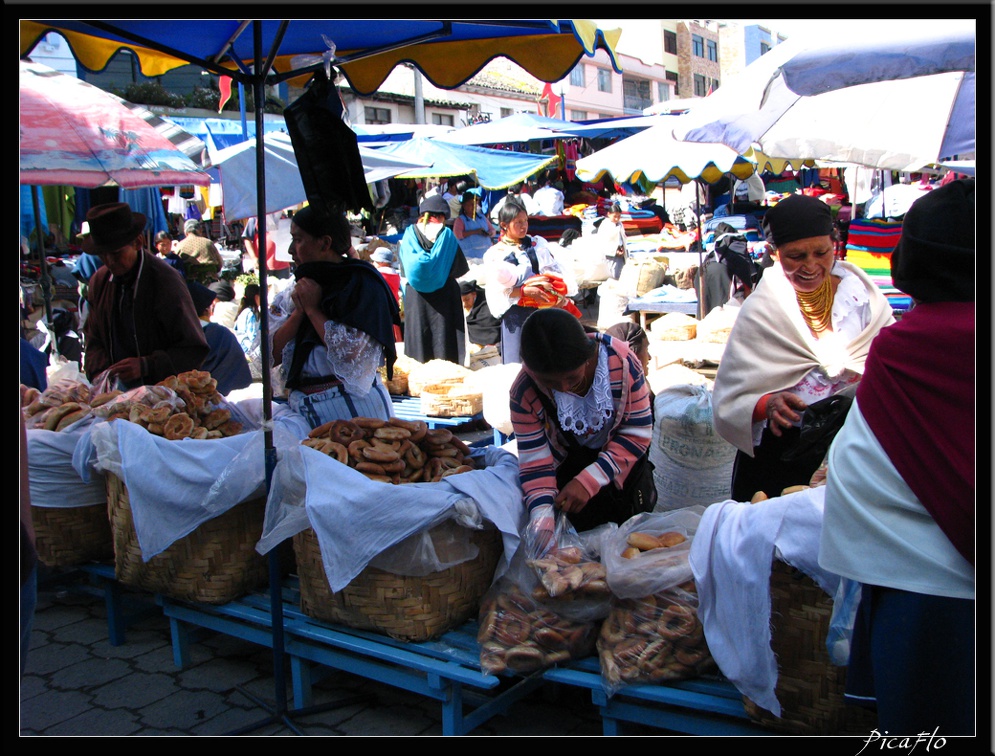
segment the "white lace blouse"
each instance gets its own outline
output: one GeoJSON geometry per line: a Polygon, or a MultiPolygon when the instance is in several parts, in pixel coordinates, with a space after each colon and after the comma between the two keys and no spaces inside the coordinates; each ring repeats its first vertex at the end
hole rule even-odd
{"type": "Polygon", "coordinates": [[[610,385],[607,351],[599,346],[598,362],[591,386],[584,397],[568,392],[552,391],[562,431],[573,433],[582,445],[589,448],[601,448],[605,443],[611,428],[610,418],[614,415],[615,410],[610,385]]]}
{"type": "MultiPolygon", "coordinates": [[[[313,349],[304,364],[302,372],[303,377],[314,377],[334,375],[341,380],[348,393],[357,396],[366,396],[373,386],[378,368],[384,363],[384,347],[364,331],[327,319],[323,338],[326,349],[313,349]]],[[[274,321],[270,339],[295,308],[290,296],[291,286],[283,291],[287,295],[274,302],[274,308],[279,310],[281,314],[273,316],[274,321]]],[[[282,371],[285,378],[293,359],[295,340],[291,338],[282,351],[282,371]]]]}

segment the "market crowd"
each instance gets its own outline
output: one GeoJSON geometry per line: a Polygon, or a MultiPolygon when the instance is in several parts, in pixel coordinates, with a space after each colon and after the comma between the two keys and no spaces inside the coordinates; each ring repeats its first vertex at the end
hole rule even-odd
{"type": "MultiPolygon", "coordinates": [[[[400,344],[412,360],[466,363],[468,346],[499,346],[503,362],[521,365],[508,396],[527,525],[522,535],[529,557],[541,560],[554,548],[563,516],[579,533],[653,511],[658,500],[649,453],[654,434],[654,399],[649,384],[646,334],[636,326],[604,333],[583,325],[573,300],[579,294],[557,246],[528,231],[531,218],[563,214],[564,191],[550,175],[532,195],[512,189],[489,214],[481,210],[481,194],[465,181],[417,198],[417,214],[393,249],[377,248],[361,260],[344,212],[308,205],[290,218],[290,264],[273,264],[274,276],[287,282],[269,304],[272,365],[259,365],[261,317],[259,287],[249,284],[238,303],[218,250],[197,221],[186,222],[182,239],[160,236],[145,246],[146,217],[122,202],[91,207],[79,242],[84,253],[76,268],[84,288],[78,323],[64,323],[54,351],[77,358],[88,381],[104,390],[127,390],[193,370],[208,370],[224,395],[249,386],[262,370],[279,369],[288,405],[313,428],[358,417],[390,419],[395,409],[384,382],[391,379],[400,344]],[[468,259],[479,262],[486,276],[467,282],[468,259]]],[[[771,499],[793,486],[825,485],[825,512],[818,563],[863,588],[853,622],[847,683],[853,699],[875,704],[880,728],[896,733],[969,733],[974,729],[975,509],[974,455],[975,215],[973,180],[957,180],[931,191],[910,208],[891,261],[894,284],[916,304],[897,321],[888,302],[864,271],[837,256],[837,232],[827,204],[803,194],[789,196],[768,210],[763,223],[771,259],[758,283],[750,279],[715,379],[711,400],[717,432],[736,448],[730,498],[744,503],[760,491],[771,499]],[[812,445],[807,424],[821,413],[835,422],[836,436],[812,445]]],[[[618,205],[609,207],[599,235],[614,279],[626,263],[626,240],[618,205]]],[[[46,358],[21,338],[21,385],[44,389],[46,358]]],[[[245,230],[246,255],[258,262],[258,236],[254,224],[245,230]]]]}

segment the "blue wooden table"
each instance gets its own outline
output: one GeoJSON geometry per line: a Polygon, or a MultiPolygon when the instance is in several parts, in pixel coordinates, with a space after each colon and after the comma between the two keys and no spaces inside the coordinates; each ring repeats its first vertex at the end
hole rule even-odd
{"type": "Polygon", "coordinates": [[[604,689],[598,659],[594,656],[547,670],[544,676],[547,681],[589,689],[593,702],[600,712],[605,736],[619,735],[619,722],[630,722],[686,734],[716,736],[739,735],[771,735],[775,733],[752,722],[743,705],[742,696],[732,683],[720,677],[707,677],[657,684],[632,684],[624,686],[610,698],[604,689]]]}
{"type": "MultiPolygon", "coordinates": [[[[442,705],[443,735],[465,735],[544,683],[541,673],[525,678],[485,674],[480,668],[475,624],[450,632],[435,641],[410,643],[313,619],[301,613],[296,578],[287,578],[283,590],[284,648],[290,662],[295,709],[303,709],[312,706],[312,686],[328,669],[341,670],[437,700],[442,705]]],[[[170,622],[175,666],[184,667],[190,659],[190,645],[204,630],[218,632],[272,648],[272,629],[269,593],[257,592],[220,606],[180,602],[161,596],[157,598],[170,622]]]]}

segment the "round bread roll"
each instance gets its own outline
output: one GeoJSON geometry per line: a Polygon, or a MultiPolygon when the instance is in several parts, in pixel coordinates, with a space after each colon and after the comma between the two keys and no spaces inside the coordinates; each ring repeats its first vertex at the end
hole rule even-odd
{"type": "Polygon", "coordinates": [[[44,427],[47,430],[56,430],[62,418],[71,413],[75,412],[81,408],[80,404],[76,402],[65,402],[52,410],[46,417],[44,427]]]}

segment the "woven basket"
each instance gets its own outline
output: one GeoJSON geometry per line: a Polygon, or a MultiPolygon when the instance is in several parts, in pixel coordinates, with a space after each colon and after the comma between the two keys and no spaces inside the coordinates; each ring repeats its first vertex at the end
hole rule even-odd
{"type": "MultiPolygon", "coordinates": [[[[429,640],[460,625],[478,613],[480,601],[491,583],[502,549],[500,532],[493,528],[481,531],[471,531],[471,541],[480,549],[477,557],[444,570],[420,577],[396,575],[368,566],[342,590],[337,593],[331,591],[323,566],[319,542],[312,528],[308,528],[293,538],[300,587],[302,612],[314,618],[358,629],[381,632],[399,640],[418,642],[429,640]]],[[[435,535],[438,527],[429,532],[435,535]]]]}
{"type": "Polygon", "coordinates": [[[825,646],[833,605],[832,599],[809,576],[776,559],[771,570],[771,614],[772,634],[771,647],[778,661],[778,678],[775,692],[782,709],[782,717],[776,717],[744,696],[744,707],[753,721],[777,731],[799,735],[865,735],[877,725],[876,717],[866,709],[845,703],[844,694],[846,668],[832,664],[825,646]]]}
{"type": "Polygon", "coordinates": [[[404,375],[399,375],[395,373],[394,378],[390,380],[385,379],[384,384],[390,394],[403,396],[408,394],[408,376],[404,375]]]}
{"type": "Polygon", "coordinates": [[[79,507],[32,507],[32,517],[36,538],[36,548],[40,562],[49,567],[71,567],[91,561],[107,560],[113,557],[113,542],[107,509],[104,503],[79,507]]]}
{"type": "Polygon", "coordinates": [[[421,410],[424,415],[439,417],[455,417],[475,415],[483,411],[483,394],[469,390],[461,384],[431,384],[423,387],[420,394],[421,402],[421,410]]]}
{"type": "Polygon", "coordinates": [[[117,476],[107,473],[106,477],[107,493],[107,507],[113,538],[116,578],[123,584],[182,600],[212,604],[225,604],[262,586],[268,579],[267,559],[255,551],[255,545],[261,536],[265,511],[265,497],[244,502],[205,523],[147,562],[143,560],[132,518],[132,512],[126,486],[117,476]]]}

